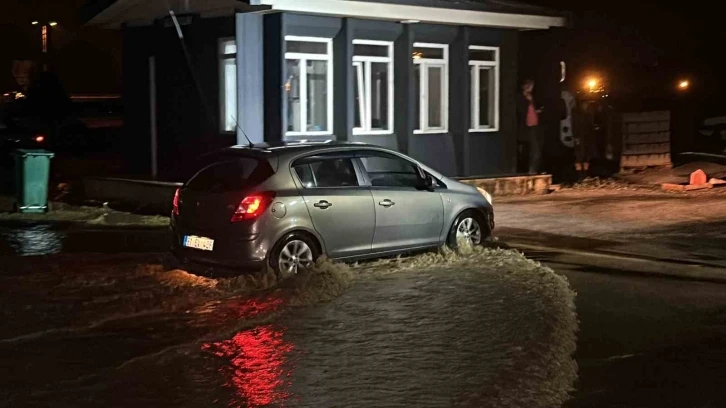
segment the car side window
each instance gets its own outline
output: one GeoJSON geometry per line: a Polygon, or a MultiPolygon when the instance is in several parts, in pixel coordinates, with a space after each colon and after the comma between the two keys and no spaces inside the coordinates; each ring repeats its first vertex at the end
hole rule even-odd
{"type": "Polygon", "coordinates": [[[418,183],[418,178],[416,166],[412,163],[392,155],[380,153],[363,153],[360,158],[364,168],[368,174],[372,186],[393,187],[410,187],[415,188],[418,183]]]}
{"type": "Polygon", "coordinates": [[[352,159],[348,157],[310,157],[298,161],[292,166],[298,177],[305,188],[342,187],[359,186],[359,185],[352,159]]]}
{"type": "Polygon", "coordinates": [[[316,182],[313,173],[312,168],[310,163],[303,164],[299,164],[293,167],[298,177],[305,188],[311,188],[316,186],[316,182]]]}

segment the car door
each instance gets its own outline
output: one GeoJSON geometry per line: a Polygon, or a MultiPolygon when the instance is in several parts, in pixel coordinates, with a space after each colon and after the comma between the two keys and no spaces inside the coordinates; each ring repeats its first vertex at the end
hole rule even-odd
{"type": "Polygon", "coordinates": [[[396,155],[384,152],[371,150],[358,152],[359,165],[366,173],[375,206],[376,224],[372,247],[373,252],[377,252],[438,245],[443,223],[443,203],[441,195],[437,191],[421,190],[417,188],[419,181],[416,164],[396,155]]]}
{"type": "Polygon", "coordinates": [[[353,153],[328,153],[310,156],[295,160],[292,167],[301,185],[301,192],[311,217],[314,227],[322,238],[328,256],[332,258],[342,258],[363,255],[370,252],[375,228],[375,211],[371,191],[362,183],[363,177],[354,162],[353,153]]]}

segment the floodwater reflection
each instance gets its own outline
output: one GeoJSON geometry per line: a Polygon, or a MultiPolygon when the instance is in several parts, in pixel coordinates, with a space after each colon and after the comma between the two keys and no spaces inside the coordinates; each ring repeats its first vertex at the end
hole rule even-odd
{"type": "Polygon", "coordinates": [[[21,229],[14,229],[10,230],[0,229],[0,241],[6,241],[8,248],[4,251],[0,247],[0,253],[5,252],[22,256],[46,255],[60,253],[63,246],[63,233],[54,229],[49,225],[36,225],[21,229]]]}
{"type": "Polygon", "coordinates": [[[294,348],[293,344],[283,339],[283,329],[272,325],[266,325],[237,333],[232,339],[220,342],[203,344],[202,349],[215,355],[230,360],[220,370],[226,378],[225,386],[231,387],[239,399],[229,406],[259,407],[287,400],[291,396],[287,390],[290,384],[290,373],[286,363],[288,356],[294,348]]]}

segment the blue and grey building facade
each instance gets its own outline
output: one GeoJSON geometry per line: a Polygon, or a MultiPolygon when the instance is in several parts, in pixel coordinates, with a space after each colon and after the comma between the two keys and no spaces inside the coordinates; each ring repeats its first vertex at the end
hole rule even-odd
{"type": "Polygon", "coordinates": [[[451,176],[492,176],[515,173],[517,156],[516,105],[520,30],[544,30],[566,24],[563,16],[541,8],[487,1],[407,0],[239,0],[177,1],[93,0],[86,8],[89,24],[121,29],[124,37],[124,95],[127,137],[137,138],[143,147],[154,132],[160,167],[170,172],[195,154],[232,144],[301,140],[333,140],[365,142],[388,147],[410,155],[451,176]]]}

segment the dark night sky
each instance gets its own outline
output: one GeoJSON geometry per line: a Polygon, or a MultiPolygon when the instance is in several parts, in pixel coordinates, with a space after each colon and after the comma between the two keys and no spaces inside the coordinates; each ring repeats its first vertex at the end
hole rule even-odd
{"type": "Polygon", "coordinates": [[[32,26],[31,21],[57,21],[58,25],[52,28],[53,42],[52,52],[56,68],[66,89],[72,93],[111,93],[120,92],[121,76],[121,38],[119,32],[104,30],[82,28],[79,18],[79,9],[87,0],[0,0],[0,80],[0,91],[12,90],[16,88],[11,69],[13,59],[34,59],[40,54],[41,46],[40,26],[32,26]]]}
{"type": "Polygon", "coordinates": [[[718,42],[722,36],[720,32],[721,14],[681,2],[625,1],[617,0],[597,3],[571,0],[531,0],[530,3],[572,11],[575,17],[569,49],[572,53],[572,61],[582,77],[588,72],[599,73],[614,87],[622,90],[647,88],[652,92],[674,86],[679,77],[689,79],[698,93],[705,94],[714,93],[723,87],[721,75],[716,68],[724,58],[718,54],[723,48],[718,42]]]}
{"type": "MultiPolygon", "coordinates": [[[[653,1],[621,0],[593,2],[566,0],[529,0],[530,3],[575,12],[575,24],[567,48],[572,53],[571,63],[575,70],[575,75],[584,76],[586,72],[593,72],[603,77],[614,88],[666,87],[681,77],[688,77],[699,92],[714,92],[722,87],[718,62],[724,59],[716,51],[724,48],[718,45],[721,14],[681,3],[667,4],[653,1]]],[[[57,20],[59,24],[55,31],[58,70],[69,92],[120,92],[120,37],[117,32],[101,32],[89,29],[79,30],[78,9],[86,0],[1,0],[3,5],[0,21],[0,88],[8,88],[11,58],[27,58],[40,47],[38,28],[30,26],[31,20],[57,20]]]]}

